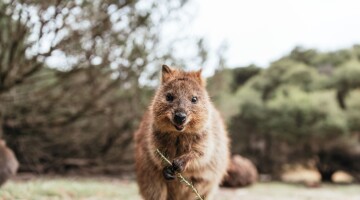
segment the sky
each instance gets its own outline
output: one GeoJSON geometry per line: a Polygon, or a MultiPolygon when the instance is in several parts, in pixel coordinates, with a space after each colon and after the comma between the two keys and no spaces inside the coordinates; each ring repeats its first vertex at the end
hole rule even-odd
{"type": "MultiPolygon", "coordinates": [[[[225,42],[228,48],[225,54],[228,61],[228,66],[233,67],[255,64],[265,67],[271,62],[286,54],[296,46],[300,46],[308,48],[315,48],[323,51],[327,51],[350,47],[356,43],[360,44],[360,1],[356,0],[303,0],[299,1],[281,0],[224,0],[220,1],[198,0],[193,0],[190,6],[194,13],[186,30],[190,35],[199,36],[203,36],[206,40],[210,49],[210,53],[214,54],[219,46],[225,42]]],[[[211,61],[206,64],[208,68],[213,68],[211,61]]],[[[213,69],[208,69],[208,74],[213,69]]]]}
{"type": "MultiPolygon", "coordinates": [[[[182,37],[197,38],[205,38],[206,46],[209,51],[209,60],[202,66],[196,66],[196,60],[184,68],[195,69],[202,68],[204,76],[210,76],[217,66],[216,53],[222,44],[226,44],[227,48],[224,52],[228,67],[237,67],[255,64],[261,67],[266,67],[273,61],[289,53],[294,47],[299,46],[307,48],[313,48],[323,51],[337,50],[343,48],[348,48],[355,44],[360,44],[360,0],[354,0],[245,0],[191,0],[179,14],[182,22],[176,21],[171,21],[165,26],[163,34],[166,41],[164,46],[167,50],[172,43],[182,37]]],[[[191,48],[191,44],[184,42],[179,46],[174,53],[187,58],[196,56],[195,48],[191,48]]],[[[58,51],[46,61],[51,66],[58,67],[67,65],[65,55],[58,51]]]]}

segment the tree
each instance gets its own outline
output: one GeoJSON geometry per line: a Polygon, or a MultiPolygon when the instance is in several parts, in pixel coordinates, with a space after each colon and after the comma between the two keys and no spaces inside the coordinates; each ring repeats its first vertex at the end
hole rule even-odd
{"type": "Polygon", "coordinates": [[[357,163],[360,157],[359,122],[358,96],[357,91],[360,87],[358,81],[360,66],[357,55],[356,45],[352,49],[326,53],[319,53],[315,50],[304,50],[296,47],[290,54],[274,62],[266,69],[254,76],[236,91],[235,95],[237,100],[238,112],[231,117],[229,129],[232,139],[232,148],[234,153],[239,153],[251,158],[259,168],[261,173],[269,173],[278,176],[284,164],[293,163],[307,164],[310,160],[315,163],[324,181],[329,181],[333,173],[338,170],[343,170],[352,173],[355,177],[359,177],[360,169],[357,163]],[[330,60],[332,55],[343,55],[341,54],[352,55],[342,57],[341,63],[330,60]],[[325,73],[323,66],[327,64],[326,60],[330,62],[334,69],[325,73]]]}
{"type": "Polygon", "coordinates": [[[342,109],[346,109],[345,98],[351,90],[358,88],[360,88],[360,81],[358,77],[360,76],[360,62],[357,60],[350,60],[336,70],[335,69],[334,76],[333,84],[337,89],[337,99],[339,104],[342,109]]]}
{"type": "Polygon", "coordinates": [[[119,1],[110,0],[80,1],[70,1],[58,0],[43,2],[45,1],[0,1],[0,130],[18,156],[24,170],[43,172],[54,170],[62,172],[81,167],[88,167],[95,171],[104,172],[118,172],[132,167],[132,135],[150,98],[149,92],[152,88],[140,84],[141,78],[149,81],[154,78],[154,67],[164,62],[176,61],[171,52],[162,49],[161,38],[162,25],[170,20],[177,20],[175,15],[187,1],[170,1],[166,0],[156,1],[129,0],[119,1]]]}

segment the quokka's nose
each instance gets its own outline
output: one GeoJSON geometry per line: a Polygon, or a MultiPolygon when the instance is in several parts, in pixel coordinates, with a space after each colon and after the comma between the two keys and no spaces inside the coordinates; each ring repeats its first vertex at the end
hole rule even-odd
{"type": "Polygon", "coordinates": [[[174,117],[174,121],[175,123],[180,125],[184,123],[186,120],[186,114],[183,112],[176,112],[174,117]]]}

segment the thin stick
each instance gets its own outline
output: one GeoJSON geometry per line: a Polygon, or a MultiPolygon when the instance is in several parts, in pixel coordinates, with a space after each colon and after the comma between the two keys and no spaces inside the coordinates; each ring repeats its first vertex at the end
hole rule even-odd
{"type": "MultiPolygon", "coordinates": [[[[195,188],[193,184],[186,179],[179,173],[176,174],[178,178],[179,178],[181,183],[183,183],[189,187],[197,197],[197,199],[202,200],[204,200],[204,198],[199,194],[197,189],[195,188]]],[[[172,165],[172,163],[161,153],[159,149],[156,149],[156,151],[160,156],[167,164],[172,165]]]]}

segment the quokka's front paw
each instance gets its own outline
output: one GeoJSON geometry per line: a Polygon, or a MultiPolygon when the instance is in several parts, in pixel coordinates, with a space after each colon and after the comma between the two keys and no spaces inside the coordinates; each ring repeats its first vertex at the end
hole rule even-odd
{"type": "Polygon", "coordinates": [[[163,168],[163,175],[166,180],[174,180],[176,176],[176,173],[174,169],[173,170],[173,166],[167,166],[163,168]]]}
{"type": "Polygon", "coordinates": [[[180,173],[184,171],[185,167],[185,162],[181,159],[174,159],[172,163],[173,170],[176,172],[179,172],[180,173]]]}

